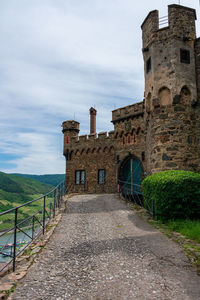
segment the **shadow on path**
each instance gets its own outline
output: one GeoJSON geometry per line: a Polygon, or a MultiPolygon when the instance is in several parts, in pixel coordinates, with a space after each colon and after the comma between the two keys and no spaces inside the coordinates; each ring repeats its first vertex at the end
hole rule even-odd
{"type": "MultiPolygon", "coordinates": [[[[114,211],[121,210],[129,210],[129,209],[125,204],[118,201],[113,201],[113,198],[108,197],[111,195],[107,194],[107,195],[102,194],[100,195],[94,195],[92,200],[87,200],[87,196],[83,195],[83,199],[82,201],[68,201],[67,206],[66,213],[71,214],[85,214],[98,213],[114,211]]],[[[80,199],[81,200],[81,195],[80,197],[79,195],[80,199]]]]}

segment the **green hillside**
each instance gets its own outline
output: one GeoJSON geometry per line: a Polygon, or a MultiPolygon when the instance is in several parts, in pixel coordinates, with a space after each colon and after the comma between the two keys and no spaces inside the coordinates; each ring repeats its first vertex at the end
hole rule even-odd
{"type": "Polygon", "coordinates": [[[29,201],[33,199],[33,195],[38,196],[42,194],[44,194],[52,190],[53,186],[38,182],[38,181],[28,178],[20,176],[8,174],[1,172],[0,173],[0,212],[1,212],[21,204],[29,201]]]}
{"type": "Polygon", "coordinates": [[[16,173],[11,175],[21,176],[33,179],[39,181],[39,182],[49,184],[53,186],[57,186],[60,182],[64,181],[65,177],[65,174],[51,174],[41,175],[25,174],[16,173]]]}

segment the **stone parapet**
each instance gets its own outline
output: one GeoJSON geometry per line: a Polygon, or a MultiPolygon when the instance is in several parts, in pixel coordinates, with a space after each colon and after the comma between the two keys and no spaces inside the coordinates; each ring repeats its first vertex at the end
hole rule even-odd
{"type": "Polygon", "coordinates": [[[174,4],[168,6],[168,24],[170,25],[163,28],[159,28],[159,16],[157,10],[150,12],[144,21],[141,27],[143,36],[143,52],[148,50],[148,48],[152,42],[171,36],[173,36],[177,39],[178,38],[190,41],[195,39],[196,35],[195,24],[196,17],[196,13],[195,9],[193,9],[179,5],[174,4]]]}
{"type": "Polygon", "coordinates": [[[85,150],[97,148],[101,148],[110,147],[113,145],[114,137],[114,131],[109,131],[111,132],[101,132],[97,134],[91,134],[87,135],[75,136],[71,137],[70,143],[65,143],[64,146],[64,155],[70,151],[79,149],[81,152],[81,150],[85,150]]]}
{"type": "Polygon", "coordinates": [[[137,103],[120,108],[117,109],[112,111],[112,122],[114,123],[119,122],[119,121],[128,119],[136,117],[139,115],[142,115],[144,112],[144,105],[143,101],[138,103],[137,103]]]}

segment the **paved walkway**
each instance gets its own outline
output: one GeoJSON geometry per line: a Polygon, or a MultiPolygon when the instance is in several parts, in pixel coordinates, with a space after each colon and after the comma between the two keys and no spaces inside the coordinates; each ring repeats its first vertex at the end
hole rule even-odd
{"type": "Polygon", "coordinates": [[[46,247],[16,289],[13,299],[24,300],[47,300],[77,299],[84,300],[132,300],[159,300],[173,300],[200,299],[200,278],[193,269],[182,251],[178,246],[142,220],[129,209],[124,202],[120,200],[114,195],[81,195],[72,197],[68,203],[67,210],[46,247]]]}

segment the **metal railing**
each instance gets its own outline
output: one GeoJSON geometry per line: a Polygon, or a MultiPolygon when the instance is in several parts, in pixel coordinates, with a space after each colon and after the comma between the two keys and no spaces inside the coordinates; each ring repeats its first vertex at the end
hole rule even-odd
{"type": "Polygon", "coordinates": [[[159,29],[169,26],[169,23],[168,16],[162,16],[164,17],[160,17],[159,20],[159,29]]]}
{"type": "Polygon", "coordinates": [[[151,214],[152,218],[154,218],[154,203],[153,199],[150,206],[149,203],[145,202],[144,204],[144,197],[143,199],[142,189],[141,185],[135,184],[133,184],[127,181],[124,181],[118,180],[118,186],[117,190],[119,194],[119,195],[136,205],[138,205],[144,208],[151,214]]]}
{"type": "Polygon", "coordinates": [[[65,182],[62,182],[49,192],[36,199],[30,201],[14,208],[8,210],[4,212],[0,213],[0,273],[7,268],[9,268],[12,262],[12,268],[15,272],[16,263],[16,259],[19,254],[25,251],[29,244],[41,234],[45,234],[45,229],[50,220],[56,215],[56,211],[60,209],[62,198],[66,193],[65,182]]]}

